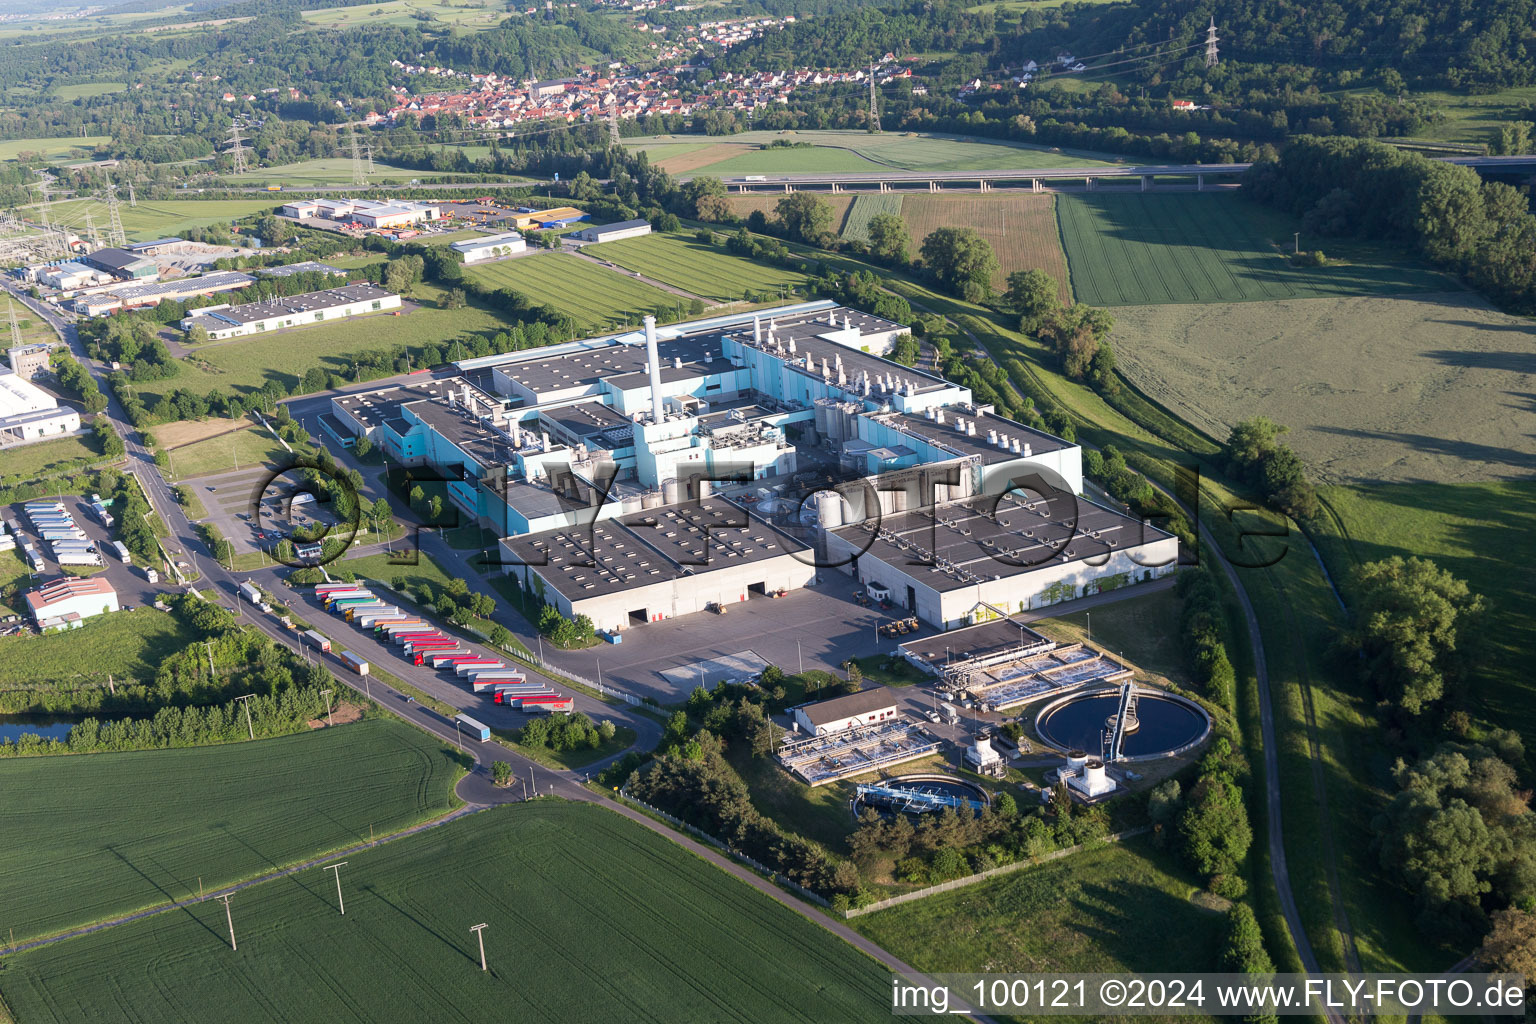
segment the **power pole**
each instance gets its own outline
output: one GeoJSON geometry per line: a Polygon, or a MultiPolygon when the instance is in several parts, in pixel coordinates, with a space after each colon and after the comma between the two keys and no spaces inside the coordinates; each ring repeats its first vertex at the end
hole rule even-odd
{"type": "Polygon", "coordinates": [[[341,914],[343,917],[345,912],[341,886],[339,879],[339,871],[340,867],[344,866],[349,862],[339,862],[335,864],[325,866],[325,870],[333,870],[335,874],[338,896],[338,902],[341,914]]]}
{"type": "Polygon", "coordinates": [[[367,178],[361,154],[360,142],[355,125],[349,127],[349,138],[352,164],[353,184],[358,185],[367,185],[367,178]]]}
{"type": "Polygon", "coordinates": [[[16,348],[22,346],[22,341],[19,324],[14,307],[14,302],[8,299],[9,311],[9,319],[11,338],[11,347],[16,348]]]}
{"type": "Polygon", "coordinates": [[[488,970],[484,949],[483,936],[483,930],[488,926],[486,922],[471,927],[471,930],[475,932],[479,941],[479,947],[482,964],[482,971],[488,970]]]}
{"type": "Polygon", "coordinates": [[[1218,62],[1218,41],[1217,30],[1212,15],[1207,32],[1205,55],[1205,64],[1207,68],[1214,67],[1218,62]]]}
{"type": "Polygon", "coordinates": [[[230,152],[233,162],[233,169],[232,173],[236,175],[243,174],[247,168],[245,157],[246,148],[243,144],[243,138],[238,125],[232,124],[229,131],[230,137],[230,152]]]}
{"type": "Polygon", "coordinates": [[[618,104],[616,96],[614,101],[610,104],[608,110],[609,140],[611,147],[618,147],[622,144],[618,120],[618,104]]]}
{"type": "Polygon", "coordinates": [[[94,218],[88,210],[85,214],[85,231],[91,242],[93,249],[98,249],[102,248],[101,238],[94,222],[94,218]]]}
{"type": "Polygon", "coordinates": [[[106,203],[108,207],[109,221],[108,244],[120,248],[126,245],[126,238],[121,219],[119,203],[114,185],[107,173],[103,170],[106,203]]]}
{"type": "Polygon", "coordinates": [[[132,182],[128,183],[129,206],[132,208],[136,208],[136,197],[134,187],[132,182]]]}
{"type": "Polygon", "coordinates": [[[237,950],[235,935],[232,920],[232,913],[230,909],[230,901],[233,894],[227,894],[215,897],[222,901],[226,908],[226,913],[230,936],[232,952],[237,950]]]}
{"type": "MultiPolygon", "coordinates": [[[[243,703],[248,725],[248,731],[250,739],[254,740],[254,734],[252,721],[248,702],[255,694],[249,694],[235,698],[243,703]]],[[[210,649],[210,659],[211,657],[211,647],[210,649]]]]}
{"type": "Polygon", "coordinates": [[[365,145],[365,151],[367,166],[367,170],[368,174],[372,175],[375,169],[373,159],[371,141],[365,145]]]}
{"type": "Polygon", "coordinates": [[[880,133],[882,129],[880,125],[877,101],[875,76],[876,66],[872,60],[869,72],[869,103],[867,119],[867,130],[871,133],[880,133]]]}

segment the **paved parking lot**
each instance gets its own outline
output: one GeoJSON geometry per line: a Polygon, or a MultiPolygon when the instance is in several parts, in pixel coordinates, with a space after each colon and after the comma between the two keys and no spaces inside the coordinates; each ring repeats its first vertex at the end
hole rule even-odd
{"type": "Polygon", "coordinates": [[[295,485],[300,481],[295,473],[272,479],[272,470],[265,466],[186,479],[180,483],[192,489],[207,511],[207,515],[199,521],[215,526],[232,545],[236,555],[270,549],[274,545],[273,531],[285,534],[294,527],[317,522],[332,523],[328,507],[315,503],[293,503],[295,485]]]}
{"type": "MultiPolygon", "coordinates": [[[[95,517],[88,499],[75,495],[66,495],[61,499],[79,527],[102,553],[104,569],[92,575],[109,581],[117,592],[121,606],[127,608],[153,603],[156,595],[165,589],[165,584],[150,584],[140,568],[121,562],[112,552],[110,543],[118,538],[116,532],[103,526],[95,517]]],[[[5,518],[11,519],[20,527],[22,535],[33,542],[46,563],[46,572],[31,577],[34,584],[39,585],[66,574],[51,556],[50,547],[29,524],[23,510],[24,501],[4,507],[5,518]]],[[[23,608],[26,602],[22,599],[17,604],[23,608]]]]}
{"type": "MultiPolygon", "coordinates": [[[[585,651],[560,652],[554,656],[558,663],[595,680],[600,664],[604,681],[669,704],[685,698],[698,682],[695,665],[748,651],[791,674],[809,668],[841,672],[841,664],[851,658],[895,651],[898,640],[878,636],[876,626],[902,614],[860,606],[852,600],[859,584],[839,571],[823,569],[819,584],[778,598],[752,596],[748,601],[727,605],[727,614],[700,613],[628,628],[620,645],[601,644],[585,651]]],[[[939,632],[927,626],[900,638],[901,642],[939,632]]],[[[719,679],[705,678],[710,687],[719,679]]]]}

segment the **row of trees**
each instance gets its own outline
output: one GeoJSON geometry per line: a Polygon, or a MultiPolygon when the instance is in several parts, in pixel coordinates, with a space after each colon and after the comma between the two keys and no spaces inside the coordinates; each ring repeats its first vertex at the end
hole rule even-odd
{"type": "Polygon", "coordinates": [[[1208,698],[1229,711],[1235,710],[1236,676],[1226,646],[1226,630],[1223,597],[1213,570],[1207,565],[1186,569],[1179,574],[1176,590],[1181,600],[1180,631],[1186,662],[1208,698]]]}
{"type": "Polygon", "coordinates": [[[517,740],[520,744],[535,748],[545,748],[558,752],[598,748],[614,739],[617,729],[612,721],[606,720],[595,723],[585,714],[578,712],[569,714],[563,713],[531,719],[518,734],[517,740]]]}
{"type": "Polygon", "coordinates": [[[1247,764],[1225,736],[1219,737],[1199,763],[1195,781],[1186,795],[1179,781],[1173,778],[1154,788],[1147,807],[1160,841],[1170,838],[1185,861],[1205,879],[1211,892],[1235,901],[1246,895],[1247,856],[1253,837],[1240,780],[1247,776],[1247,764]]]}
{"type": "Polygon", "coordinates": [[[1309,520],[1318,514],[1319,504],[1315,489],[1307,477],[1305,466],[1293,450],[1278,439],[1289,429],[1260,415],[1238,423],[1230,431],[1224,449],[1228,470],[1232,476],[1253,488],[1273,507],[1298,520],[1309,520]]]}

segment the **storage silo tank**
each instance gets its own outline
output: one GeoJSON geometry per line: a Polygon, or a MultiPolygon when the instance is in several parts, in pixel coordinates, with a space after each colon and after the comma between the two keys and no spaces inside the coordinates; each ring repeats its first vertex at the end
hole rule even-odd
{"type": "Polygon", "coordinates": [[[1095,794],[1104,792],[1111,788],[1108,779],[1105,764],[1102,760],[1095,758],[1086,762],[1083,771],[1083,778],[1087,789],[1090,793],[1095,794]]]}
{"type": "Polygon", "coordinates": [[[678,480],[674,476],[663,481],[661,490],[662,504],[669,505],[675,504],[681,501],[681,488],[678,480]]]}
{"type": "Polygon", "coordinates": [[[814,503],[818,520],[822,528],[828,530],[836,529],[845,524],[844,503],[842,497],[835,492],[823,490],[816,493],[814,503]]]}
{"type": "Polygon", "coordinates": [[[654,509],[660,507],[663,503],[663,497],[660,491],[652,490],[644,493],[641,498],[642,509],[654,509]]]}
{"type": "Polygon", "coordinates": [[[713,493],[712,488],[712,481],[702,476],[695,478],[695,484],[698,497],[701,499],[708,497],[713,493]]]}
{"type": "Polygon", "coordinates": [[[1084,771],[1088,761],[1087,754],[1081,750],[1073,750],[1068,753],[1067,758],[1067,768],[1069,772],[1075,772],[1081,775],[1084,771]]]}

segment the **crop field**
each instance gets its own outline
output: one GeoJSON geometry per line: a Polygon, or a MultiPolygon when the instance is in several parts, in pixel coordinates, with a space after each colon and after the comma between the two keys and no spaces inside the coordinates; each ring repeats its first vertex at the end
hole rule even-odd
{"type": "Polygon", "coordinates": [[[764,131],[744,132],[703,143],[693,134],[625,139],[625,146],[646,151],[653,162],[673,175],[701,171],[717,177],[750,174],[837,172],[888,169],[926,171],[1098,166],[1120,162],[1120,158],[1108,154],[1017,144],[972,137],[896,131],[873,136],[856,130],[764,131]],[[761,149],[763,145],[778,140],[813,143],[811,148],[761,149]]]}
{"type": "Polygon", "coordinates": [[[1072,289],[1080,301],[1099,306],[1224,302],[1441,291],[1456,287],[1450,278],[1421,265],[1388,259],[1382,250],[1366,246],[1324,245],[1330,257],[1344,256],[1344,263],[1320,268],[1292,267],[1288,255],[1297,225],[1281,214],[1234,194],[1102,194],[1061,195],[1058,205],[1061,233],[1071,271],[1072,289]]]}
{"type": "Polygon", "coordinates": [[[1000,266],[992,284],[1002,289],[1008,274],[1017,270],[1042,269],[1059,282],[1061,300],[1070,300],[1068,265],[1061,243],[1051,195],[994,196],[918,195],[905,197],[902,204],[902,213],[908,224],[915,254],[926,236],[938,227],[951,226],[973,227],[991,244],[1000,266]]]}
{"type": "Polygon", "coordinates": [[[126,680],[153,681],[160,660],[192,643],[193,636],[173,615],[150,608],[137,608],[89,618],[79,630],[0,638],[0,689],[85,681],[105,687],[109,673],[120,683],[126,680]]]}
{"type": "MultiPolygon", "coordinates": [[[[205,227],[272,210],[279,204],[273,199],[223,200],[188,200],[142,201],[134,208],[122,203],[120,212],[125,232],[130,241],[151,239],[179,233],[193,227],[205,227]]],[[[57,223],[80,229],[84,228],[87,212],[91,215],[98,227],[109,222],[106,205],[94,199],[84,200],[64,200],[51,204],[52,215],[57,223]]],[[[31,212],[35,217],[35,207],[28,207],[31,212]]]]}
{"type": "Polygon", "coordinates": [[[569,315],[590,329],[597,330],[639,323],[641,317],[657,308],[675,306],[678,297],[579,257],[563,253],[533,254],[504,261],[466,268],[467,275],[492,285],[512,288],[525,294],[534,302],[548,305],[569,315]]]}
{"type": "Polygon", "coordinates": [[[341,874],[347,914],[337,914],[332,877],[318,868],[242,892],[231,901],[239,952],[229,950],[223,905],[212,901],[7,959],[5,999],[19,1020],[34,1024],[92,1019],[183,1020],[588,1020],[693,1022],[888,1021],[888,983],[885,970],[816,925],[632,822],[596,806],[545,801],[482,812],[433,831],[350,856],[341,874]],[[474,924],[487,923],[483,938],[489,971],[481,972],[474,924]]]}
{"type": "Polygon", "coordinates": [[[448,810],[460,770],[447,747],[419,730],[392,719],[378,719],[284,737],[217,746],[131,752],[6,759],[0,763],[7,826],[28,839],[7,849],[8,870],[0,878],[0,899],[18,939],[50,933],[197,893],[200,885],[212,889],[311,856],[400,828],[448,810]]]}
{"type": "Polygon", "coordinates": [[[1142,972],[1218,970],[1225,916],[1195,906],[1187,898],[1200,887],[1168,853],[1155,851],[1143,837],[1012,873],[990,881],[853,918],[850,925],[920,971],[945,972],[975,971],[983,963],[993,972],[1142,972]]]}
{"type": "Polygon", "coordinates": [[[0,464],[0,481],[18,482],[43,478],[67,469],[81,458],[96,459],[101,457],[93,442],[79,436],[68,436],[5,449],[0,464]]]}
{"type": "Polygon", "coordinates": [[[1536,323],[1496,311],[1477,295],[1465,291],[1435,294],[1117,308],[1112,337],[1121,371],[1143,392],[1215,438],[1223,439],[1234,423],[1259,413],[1290,427],[1287,440],[1322,480],[1366,482],[1418,480],[1461,483],[1529,476],[1536,463],[1536,410],[1528,399],[1536,323]]]}
{"type": "Polygon", "coordinates": [[[739,300],[745,292],[775,292],[782,288],[801,286],[807,278],[799,272],[759,263],[731,254],[722,247],[706,245],[691,238],[653,234],[587,247],[587,251],[608,261],[696,295],[723,301],[739,300]]]}
{"type": "Polygon", "coordinates": [[[123,91],[128,87],[123,82],[81,82],[55,85],[50,91],[50,95],[59,99],[70,100],[111,94],[123,91]]]}
{"type": "MultiPolygon", "coordinates": [[[[418,346],[433,342],[449,344],[456,338],[482,333],[492,335],[505,329],[505,323],[493,312],[471,305],[453,311],[427,304],[397,316],[371,315],[201,346],[183,362],[183,369],[175,378],[138,384],[135,391],[149,404],[178,387],[203,395],[215,386],[239,394],[256,390],[269,378],[284,380],[292,387],[311,366],[344,373],[350,365],[348,355],[399,345],[418,346]]],[[[419,299],[436,302],[441,293],[430,285],[416,285],[412,293],[419,299]]]]}
{"type": "Polygon", "coordinates": [[[39,154],[50,161],[75,157],[86,160],[96,145],[111,141],[109,136],[86,136],[88,137],[11,139],[0,141],[0,161],[17,160],[22,153],[39,154]]]}
{"type": "Polygon", "coordinates": [[[900,195],[883,194],[885,195],[860,195],[854,201],[842,221],[841,235],[846,238],[866,242],[870,242],[869,223],[874,217],[883,214],[902,215],[903,199],[900,195]]]}
{"type": "MultiPolygon", "coordinates": [[[[241,175],[226,175],[228,181],[253,185],[280,184],[290,186],[300,186],[334,184],[351,184],[353,180],[350,156],[313,159],[290,164],[255,169],[241,175]]],[[[398,179],[404,181],[423,176],[422,171],[387,164],[377,159],[368,177],[371,182],[386,179],[398,179]]],[[[337,11],[351,11],[359,8],[338,8],[337,11]]]]}

